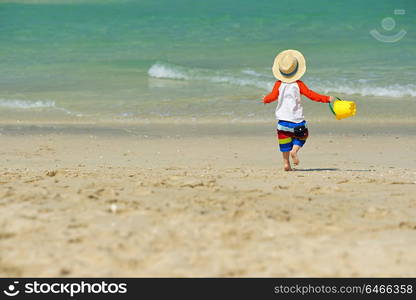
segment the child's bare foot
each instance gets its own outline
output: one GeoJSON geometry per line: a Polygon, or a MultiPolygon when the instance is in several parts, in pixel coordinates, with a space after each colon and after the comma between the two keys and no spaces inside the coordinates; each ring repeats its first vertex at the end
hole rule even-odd
{"type": "Polygon", "coordinates": [[[291,151],[290,154],[293,161],[294,165],[299,165],[299,159],[296,152],[291,151]]]}
{"type": "Polygon", "coordinates": [[[289,163],[289,165],[285,165],[284,167],[284,171],[292,171],[292,169],[290,165],[289,163]]]}
{"type": "Polygon", "coordinates": [[[290,162],[290,156],[289,152],[282,152],[283,157],[284,171],[292,171],[291,165],[290,162]]]}

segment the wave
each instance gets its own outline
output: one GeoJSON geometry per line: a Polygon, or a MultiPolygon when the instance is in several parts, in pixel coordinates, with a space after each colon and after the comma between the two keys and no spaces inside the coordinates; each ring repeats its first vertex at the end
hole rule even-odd
{"type": "Polygon", "coordinates": [[[0,108],[6,109],[19,110],[51,110],[60,111],[68,115],[74,115],[79,117],[83,114],[73,112],[62,107],[56,106],[55,101],[49,100],[32,100],[10,99],[4,99],[0,98],[0,108]]]}
{"type": "Polygon", "coordinates": [[[249,73],[247,69],[237,75],[226,71],[218,71],[196,68],[188,68],[171,64],[161,63],[158,62],[151,66],[147,73],[151,77],[164,79],[187,80],[194,80],[205,81],[213,83],[226,83],[241,86],[252,86],[264,89],[270,89],[273,85],[273,81],[269,80],[260,79],[260,74],[249,73]]]}
{"type": "Polygon", "coordinates": [[[16,99],[0,99],[0,106],[1,108],[20,109],[28,109],[49,108],[55,108],[55,102],[53,101],[45,100],[47,101],[41,100],[37,100],[33,101],[16,99]]]}
{"type": "Polygon", "coordinates": [[[373,96],[399,98],[407,96],[416,97],[416,85],[410,84],[406,84],[402,85],[396,84],[386,85],[382,87],[369,83],[363,82],[358,79],[356,83],[346,84],[343,82],[336,82],[322,81],[317,80],[311,81],[311,85],[315,89],[323,92],[324,93],[337,93],[349,95],[373,96]]]}
{"type": "Polygon", "coordinates": [[[182,67],[176,67],[171,65],[167,65],[159,63],[155,63],[157,64],[152,65],[148,71],[148,73],[151,77],[158,78],[179,79],[191,79],[191,77],[186,73],[190,73],[188,72],[183,72],[182,67]]]}
{"type": "MultiPolygon", "coordinates": [[[[172,64],[157,62],[150,67],[148,71],[148,75],[154,78],[178,80],[191,80],[204,81],[214,83],[222,83],[240,86],[251,86],[270,91],[274,84],[275,80],[269,75],[263,74],[250,69],[245,69],[233,72],[225,70],[217,71],[199,68],[189,68],[172,64]]],[[[347,84],[345,80],[334,80],[334,81],[315,79],[308,80],[308,85],[315,90],[325,93],[337,93],[349,95],[374,96],[399,98],[407,96],[416,97],[416,85],[412,84],[393,84],[380,86],[383,84],[372,83],[365,79],[349,80],[347,84]]]]}

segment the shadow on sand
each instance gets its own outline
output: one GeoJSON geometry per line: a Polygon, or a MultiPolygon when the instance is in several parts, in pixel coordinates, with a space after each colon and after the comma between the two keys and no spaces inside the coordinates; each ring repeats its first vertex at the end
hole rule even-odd
{"type": "Polygon", "coordinates": [[[310,168],[308,169],[294,169],[294,171],[310,172],[325,171],[335,171],[352,172],[372,172],[376,170],[368,169],[348,169],[330,168],[310,168]]]}

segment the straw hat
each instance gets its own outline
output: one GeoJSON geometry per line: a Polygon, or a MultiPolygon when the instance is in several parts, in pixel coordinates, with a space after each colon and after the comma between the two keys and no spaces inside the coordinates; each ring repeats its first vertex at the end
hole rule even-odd
{"type": "Polygon", "coordinates": [[[290,83],[294,82],[298,80],[303,76],[306,71],[306,62],[304,56],[299,51],[295,50],[286,50],[281,52],[276,56],[272,69],[273,73],[275,77],[283,82],[290,83]]]}

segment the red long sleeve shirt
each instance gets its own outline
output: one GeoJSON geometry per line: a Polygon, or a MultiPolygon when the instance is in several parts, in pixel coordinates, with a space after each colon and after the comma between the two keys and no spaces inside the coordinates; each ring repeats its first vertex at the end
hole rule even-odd
{"type": "MultiPolygon", "coordinates": [[[[326,103],[330,103],[330,97],[328,96],[319,94],[309,89],[302,81],[298,80],[296,82],[299,88],[300,94],[301,94],[314,101],[326,103]]],[[[263,98],[263,103],[270,103],[278,99],[279,95],[279,89],[281,85],[282,81],[276,81],[272,91],[267,95],[263,98]]]]}

